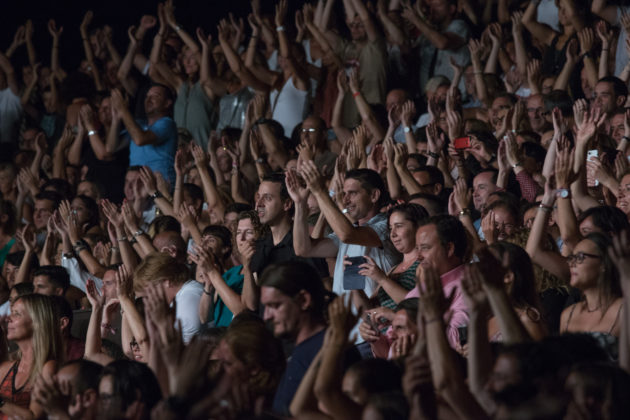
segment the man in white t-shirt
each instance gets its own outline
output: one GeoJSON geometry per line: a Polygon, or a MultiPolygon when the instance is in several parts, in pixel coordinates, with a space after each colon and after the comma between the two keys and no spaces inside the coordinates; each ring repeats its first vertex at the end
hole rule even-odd
{"type": "Polygon", "coordinates": [[[19,95],[19,89],[13,66],[8,58],[0,51],[0,143],[12,143],[17,144],[19,123],[21,117],[22,111],[21,101],[19,95]]]}

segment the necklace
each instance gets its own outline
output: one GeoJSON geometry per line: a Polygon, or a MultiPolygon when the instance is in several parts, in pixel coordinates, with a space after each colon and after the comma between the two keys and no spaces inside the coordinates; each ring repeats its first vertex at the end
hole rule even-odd
{"type": "Polygon", "coordinates": [[[586,312],[591,313],[598,311],[600,308],[600,306],[598,306],[593,309],[592,310],[588,308],[587,302],[584,302],[584,307],[586,311],[586,312]]]}

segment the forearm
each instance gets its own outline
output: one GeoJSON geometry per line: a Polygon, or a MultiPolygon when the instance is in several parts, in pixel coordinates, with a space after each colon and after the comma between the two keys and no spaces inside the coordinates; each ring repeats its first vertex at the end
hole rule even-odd
{"type": "Polygon", "coordinates": [[[499,43],[493,43],[489,57],[487,61],[484,69],[484,73],[492,74],[496,74],[497,70],[498,57],[500,48],[499,43]]]}
{"type": "Polygon", "coordinates": [[[205,194],[206,202],[208,203],[208,207],[214,209],[220,213],[216,214],[221,218],[222,218],[225,210],[225,206],[219,194],[215,184],[210,176],[208,168],[201,166],[197,166],[202,181],[203,189],[205,194]]]}
{"type": "Polygon", "coordinates": [[[120,305],[124,312],[123,316],[127,321],[132,334],[139,346],[144,357],[148,360],[149,358],[150,352],[148,336],[144,324],[143,320],[136,308],[132,299],[126,296],[119,296],[120,305]]]}
{"type": "Polygon", "coordinates": [[[355,228],[349,220],[338,208],[326,191],[322,190],[318,191],[311,191],[317,200],[320,209],[334,233],[338,236],[341,241],[345,243],[352,243],[351,240],[353,232],[355,228]]]}
{"type": "Polygon", "coordinates": [[[560,234],[565,246],[572,250],[577,244],[581,240],[581,236],[579,232],[577,221],[570,198],[565,199],[561,198],[557,200],[557,211],[558,216],[556,222],[560,231],[560,234]]]}
{"type": "MultiPolygon", "coordinates": [[[[305,257],[309,256],[310,252],[312,249],[312,242],[308,226],[308,208],[306,203],[295,203],[295,207],[293,229],[293,244],[294,250],[297,256],[305,257]]],[[[320,207],[320,215],[326,216],[320,207]]]]}
{"type": "Polygon", "coordinates": [[[564,65],[554,84],[553,89],[558,90],[566,91],[570,78],[575,66],[574,62],[567,60],[564,65]]]}
{"type": "Polygon", "coordinates": [[[107,145],[103,141],[100,135],[97,131],[92,128],[88,128],[88,138],[91,147],[95,155],[98,159],[103,161],[112,159],[112,153],[107,151],[107,145]],[[89,134],[91,131],[93,134],[89,134]]]}
{"type": "Polygon", "coordinates": [[[207,285],[204,285],[204,292],[201,297],[199,305],[199,316],[201,324],[214,320],[214,292],[212,288],[209,290],[207,285]]]}
{"type": "MultiPolygon", "coordinates": [[[[598,75],[598,71],[593,60],[589,56],[585,56],[583,60],[584,66],[584,70],[585,70],[589,86],[594,90],[599,80],[598,75]]],[[[606,69],[607,67],[608,60],[604,64],[606,69]]]]}
{"type": "Polygon", "coordinates": [[[531,340],[531,338],[520,320],[505,291],[501,289],[487,289],[488,300],[498,322],[503,338],[503,342],[507,344],[513,344],[526,342],[531,340]]]}
{"type": "Polygon", "coordinates": [[[468,370],[469,386],[472,393],[481,406],[485,409],[486,413],[491,414],[496,410],[496,405],[486,389],[487,384],[493,367],[492,350],[488,338],[488,320],[487,313],[483,313],[476,309],[470,311],[470,322],[468,325],[468,335],[469,353],[467,366],[468,370]]]}
{"type": "Polygon", "coordinates": [[[184,179],[183,175],[176,171],[176,177],[175,184],[173,192],[173,208],[177,211],[179,210],[181,205],[183,202],[183,189],[184,179]]]}
{"type": "Polygon", "coordinates": [[[249,261],[247,264],[243,264],[243,287],[241,297],[241,301],[244,306],[249,310],[254,312],[258,310],[260,298],[260,289],[256,283],[254,275],[251,271],[249,267],[249,261]]]}
{"type": "Polygon", "coordinates": [[[421,188],[418,183],[413,177],[410,172],[406,167],[406,163],[400,165],[396,165],[396,170],[400,178],[402,185],[406,190],[409,195],[412,195],[421,192],[421,188]]]}
{"type": "Polygon", "coordinates": [[[182,41],[189,49],[191,51],[195,53],[199,52],[199,46],[189,34],[180,26],[174,22],[169,24],[182,41]]]}
{"type": "Polygon", "coordinates": [[[115,47],[112,42],[111,39],[106,38],[105,43],[107,49],[111,59],[118,66],[120,66],[122,60],[120,54],[115,47]]]}
{"type": "Polygon", "coordinates": [[[609,75],[608,65],[609,59],[609,48],[607,45],[606,47],[602,47],[601,55],[600,56],[598,74],[597,76],[598,80],[603,78],[609,75]]]}
{"type": "Polygon", "coordinates": [[[449,38],[440,32],[435,30],[424,21],[419,19],[417,19],[414,23],[420,31],[429,41],[435,48],[440,50],[444,50],[448,49],[449,45],[449,38]]]}
{"type": "MultiPolygon", "coordinates": [[[[630,296],[624,294],[623,298],[622,309],[621,309],[623,318],[621,323],[619,349],[619,366],[627,372],[630,373],[630,296]]],[[[628,284],[628,278],[622,278],[621,281],[626,284],[628,284]]],[[[627,277],[628,273],[624,273],[622,276],[627,277]]]]}
{"type": "Polygon", "coordinates": [[[131,92],[127,89],[129,74],[132,68],[137,49],[137,43],[130,42],[129,46],[123,59],[118,69],[117,76],[125,88],[130,94],[134,94],[135,91],[131,92]]]}
{"type": "Polygon", "coordinates": [[[18,284],[23,283],[30,282],[31,263],[33,259],[36,255],[35,251],[31,249],[27,249],[22,259],[22,261],[18,270],[14,284],[18,284]]]}
{"type": "Polygon", "coordinates": [[[33,43],[31,38],[27,36],[26,43],[26,47],[29,61],[29,65],[33,68],[37,62],[37,60],[36,51],[33,43]]]}
{"type": "Polygon", "coordinates": [[[137,254],[136,253],[127,239],[125,235],[124,230],[116,228],[118,242],[121,258],[125,267],[131,272],[133,272],[138,264],[137,254]]]}
{"type": "Polygon", "coordinates": [[[156,138],[155,134],[149,130],[143,130],[138,124],[131,113],[128,109],[124,109],[120,111],[122,121],[130,136],[132,141],[138,146],[143,146],[152,144],[155,142],[156,138]]]}
{"type": "Polygon", "coordinates": [[[101,353],[102,343],[101,328],[103,312],[103,308],[99,306],[92,308],[86,336],[84,359],[85,358],[89,360],[96,354],[101,353]]]}
{"type": "Polygon", "coordinates": [[[104,273],[107,271],[107,268],[101,265],[95,257],[86,248],[80,251],[78,256],[81,260],[85,266],[89,273],[98,278],[103,278],[104,273]]]}
{"type": "Polygon", "coordinates": [[[72,165],[79,166],[81,162],[81,157],[83,146],[83,141],[85,133],[80,130],[79,129],[79,133],[75,137],[68,151],[67,159],[68,163],[72,165]]]}
{"type": "Polygon", "coordinates": [[[409,291],[404,288],[399,284],[394,281],[391,277],[387,277],[384,281],[380,282],[380,285],[390,298],[397,304],[404,300],[409,291]]]}
{"type": "Polygon", "coordinates": [[[212,283],[214,287],[225,304],[232,313],[235,316],[241,312],[246,309],[245,305],[242,303],[240,295],[230,288],[222,277],[216,270],[212,272],[207,274],[209,276],[212,283]]]}
{"type": "Polygon", "coordinates": [[[388,189],[393,200],[394,199],[402,199],[401,183],[396,170],[393,162],[388,162],[387,173],[386,172],[387,183],[388,189]]]}

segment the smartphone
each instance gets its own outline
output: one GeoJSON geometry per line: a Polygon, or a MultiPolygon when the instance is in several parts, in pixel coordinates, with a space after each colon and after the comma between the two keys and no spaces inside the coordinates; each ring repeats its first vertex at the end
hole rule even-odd
{"type": "Polygon", "coordinates": [[[360,268],[358,267],[366,262],[365,257],[361,256],[357,256],[355,257],[348,257],[347,260],[352,264],[345,266],[344,272],[343,285],[345,290],[361,290],[365,289],[366,282],[365,277],[359,274],[360,268]]]}
{"type": "Polygon", "coordinates": [[[454,145],[455,149],[466,149],[471,147],[471,145],[470,136],[466,136],[464,137],[458,138],[454,140],[454,145]]]}
{"type": "Polygon", "coordinates": [[[371,314],[368,312],[365,317],[364,321],[379,335],[380,335],[380,331],[373,319],[371,318],[371,314]]]}
{"type": "MultiPolygon", "coordinates": [[[[598,151],[597,149],[587,150],[587,161],[591,161],[593,157],[598,157],[598,151]]],[[[594,185],[595,187],[599,185],[599,181],[597,179],[594,181],[594,185]]],[[[589,186],[591,186],[590,184],[589,186]]]]}

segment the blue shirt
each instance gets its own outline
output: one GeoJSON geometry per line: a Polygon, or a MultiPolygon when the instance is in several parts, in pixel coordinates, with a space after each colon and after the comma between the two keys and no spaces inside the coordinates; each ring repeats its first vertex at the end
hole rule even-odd
{"type": "Polygon", "coordinates": [[[150,125],[145,121],[137,121],[140,127],[144,131],[152,131],[157,137],[157,142],[149,145],[139,146],[130,138],[129,134],[126,130],[122,133],[130,139],[130,145],[129,166],[148,166],[152,171],[161,173],[165,179],[173,185],[175,180],[174,162],[174,158],[177,147],[177,128],[175,123],[171,117],[162,117],[150,125]]]}

